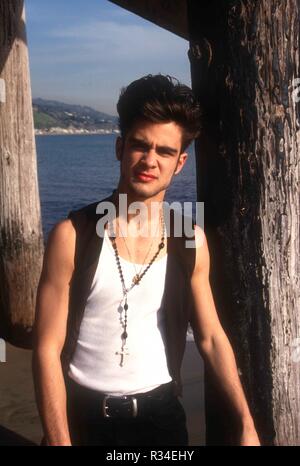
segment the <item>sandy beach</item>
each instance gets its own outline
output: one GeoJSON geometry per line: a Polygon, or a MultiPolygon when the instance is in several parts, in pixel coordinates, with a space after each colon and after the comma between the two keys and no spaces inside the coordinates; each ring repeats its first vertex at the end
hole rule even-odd
{"type": "MultiPolygon", "coordinates": [[[[19,349],[7,344],[6,349],[6,362],[0,363],[0,446],[9,445],[39,445],[42,435],[42,430],[35,402],[31,369],[31,351],[19,349]]],[[[190,445],[194,446],[203,445],[205,441],[204,412],[203,369],[203,364],[193,341],[187,343],[182,370],[182,376],[184,385],[183,402],[187,415],[190,445]]]]}

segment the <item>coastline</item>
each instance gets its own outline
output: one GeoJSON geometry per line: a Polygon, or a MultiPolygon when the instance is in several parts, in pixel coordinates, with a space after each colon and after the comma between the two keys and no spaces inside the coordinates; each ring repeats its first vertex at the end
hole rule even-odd
{"type": "Polygon", "coordinates": [[[48,130],[42,130],[36,129],[34,130],[35,136],[39,136],[60,135],[112,135],[114,134],[119,135],[120,131],[116,129],[111,130],[101,129],[93,130],[79,129],[71,128],[67,129],[61,128],[51,128],[48,130]]]}

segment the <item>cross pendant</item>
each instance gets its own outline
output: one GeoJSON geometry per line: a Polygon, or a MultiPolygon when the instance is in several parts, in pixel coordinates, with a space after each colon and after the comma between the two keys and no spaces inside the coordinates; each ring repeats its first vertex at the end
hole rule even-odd
{"type": "Polygon", "coordinates": [[[122,347],[121,351],[114,354],[122,356],[121,357],[120,366],[123,367],[124,359],[125,356],[129,355],[128,348],[124,347],[122,347]]]}

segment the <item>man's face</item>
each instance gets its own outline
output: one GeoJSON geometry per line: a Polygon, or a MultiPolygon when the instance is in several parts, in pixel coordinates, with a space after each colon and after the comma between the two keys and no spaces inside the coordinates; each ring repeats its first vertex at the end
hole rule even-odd
{"type": "Polygon", "coordinates": [[[160,200],[164,197],[165,191],[171,182],[173,176],[180,172],[187,158],[187,153],[181,153],[182,135],[182,130],[178,125],[173,122],[169,123],[153,123],[145,121],[141,121],[135,124],[124,140],[118,137],[116,148],[117,157],[121,164],[121,174],[119,186],[123,192],[134,195],[141,199],[146,199],[154,197],[160,200]]]}

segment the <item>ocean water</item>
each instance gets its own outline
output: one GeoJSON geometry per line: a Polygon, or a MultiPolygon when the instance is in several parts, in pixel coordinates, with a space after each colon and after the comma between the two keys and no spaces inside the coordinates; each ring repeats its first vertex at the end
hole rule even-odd
{"type": "MultiPolygon", "coordinates": [[[[44,237],[46,241],[49,232],[56,223],[66,217],[69,211],[99,200],[111,194],[112,190],[116,188],[119,177],[119,163],[115,156],[115,145],[116,135],[53,135],[49,136],[36,136],[39,186],[44,237]]],[[[167,192],[165,200],[169,202],[196,202],[196,168],[193,148],[191,145],[187,162],[182,171],[175,177],[167,192]]]]}

